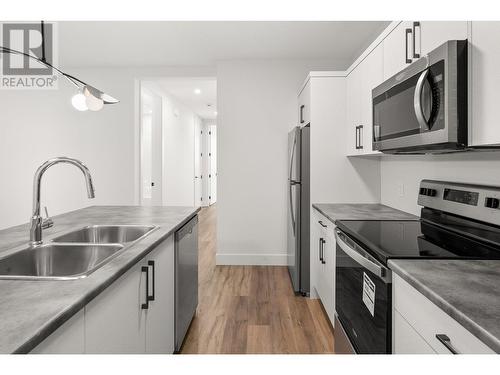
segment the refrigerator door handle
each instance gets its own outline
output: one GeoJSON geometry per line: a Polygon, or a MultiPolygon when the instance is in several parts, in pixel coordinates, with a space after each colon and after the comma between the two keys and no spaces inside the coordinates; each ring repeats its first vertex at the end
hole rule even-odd
{"type": "Polygon", "coordinates": [[[292,147],[292,151],[290,159],[289,176],[289,180],[292,181],[292,176],[293,162],[295,154],[296,147],[297,141],[297,134],[295,131],[294,138],[292,147]]]}
{"type": "Polygon", "coordinates": [[[290,207],[290,212],[292,224],[293,233],[294,237],[296,236],[295,227],[295,221],[293,205],[292,188],[293,184],[291,182],[289,185],[289,197],[290,203],[289,201],[290,207]]]}

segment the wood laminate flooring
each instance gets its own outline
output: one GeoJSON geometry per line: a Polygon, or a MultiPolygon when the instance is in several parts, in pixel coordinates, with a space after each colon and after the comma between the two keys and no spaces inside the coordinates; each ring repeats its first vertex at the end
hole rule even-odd
{"type": "Polygon", "coordinates": [[[219,353],[258,353],[262,354],[281,353],[333,353],[333,331],[319,301],[294,295],[286,266],[215,266],[216,240],[216,205],[200,210],[199,218],[199,303],[196,315],[187,334],[181,353],[191,354],[200,353],[214,354],[219,353]]]}

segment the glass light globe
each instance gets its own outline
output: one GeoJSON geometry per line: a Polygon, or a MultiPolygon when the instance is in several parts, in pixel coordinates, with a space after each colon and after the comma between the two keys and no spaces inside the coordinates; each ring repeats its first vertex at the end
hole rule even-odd
{"type": "Polygon", "coordinates": [[[88,107],[86,103],[86,98],[84,94],[80,92],[73,96],[71,100],[73,107],[79,111],[87,111],[88,109],[88,107]]]}
{"type": "Polygon", "coordinates": [[[102,109],[104,105],[104,101],[103,100],[92,95],[89,95],[85,97],[86,104],[89,110],[94,111],[98,111],[102,109]]]}

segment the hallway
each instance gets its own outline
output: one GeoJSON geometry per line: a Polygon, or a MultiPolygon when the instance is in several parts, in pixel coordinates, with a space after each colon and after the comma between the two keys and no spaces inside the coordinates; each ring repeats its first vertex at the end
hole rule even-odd
{"type": "Polygon", "coordinates": [[[304,353],[333,353],[333,332],[318,299],[314,300],[294,295],[286,267],[278,266],[215,266],[216,240],[216,204],[202,209],[199,214],[199,303],[196,316],[187,335],[181,352],[186,354],[205,353],[265,353],[304,353]]]}

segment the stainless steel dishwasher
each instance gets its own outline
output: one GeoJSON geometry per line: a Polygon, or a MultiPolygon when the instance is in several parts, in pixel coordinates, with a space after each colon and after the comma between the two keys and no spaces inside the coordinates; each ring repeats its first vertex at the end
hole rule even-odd
{"type": "Polygon", "coordinates": [[[187,223],[175,233],[175,350],[177,353],[181,349],[186,333],[195,314],[198,302],[198,218],[196,216],[187,223]]]}

